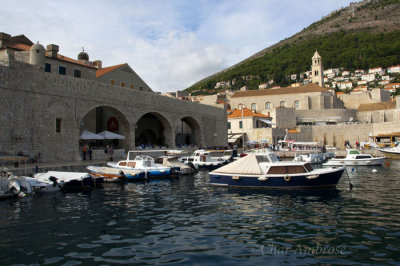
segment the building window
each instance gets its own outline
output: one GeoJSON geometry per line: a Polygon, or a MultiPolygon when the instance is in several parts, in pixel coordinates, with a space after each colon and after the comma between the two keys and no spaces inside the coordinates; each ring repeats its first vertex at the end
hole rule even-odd
{"type": "Polygon", "coordinates": [[[59,74],[62,75],[66,75],[66,68],[62,66],[59,66],[59,74]]]}
{"type": "Polygon", "coordinates": [[[319,75],[319,72],[318,71],[314,71],[314,75],[317,76],[319,75]]]}
{"type": "Polygon", "coordinates": [[[256,103],[252,103],[251,106],[251,110],[257,111],[256,110],[257,106],[256,103]]]}
{"type": "Polygon", "coordinates": [[[299,109],[300,105],[299,107],[299,101],[297,100],[295,101],[294,102],[294,107],[295,109],[299,109]]]}
{"type": "Polygon", "coordinates": [[[50,74],[51,70],[51,64],[47,63],[45,63],[45,72],[49,72],[50,74]]]}
{"type": "Polygon", "coordinates": [[[125,87],[125,83],[123,82],[121,82],[121,87],[125,87]]]}
{"type": "Polygon", "coordinates": [[[269,102],[268,101],[265,105],[265,109],[271,109],[271,103],[269,102]]]}
{"type": "Polygon", "coordinates": [[[61,133],[61,120],[62,122],[61,118],[56,118],[56,133],[61,133]]]}
{"type": "Polygon", "coordinates": [[[280,107],[285,107],[285,101],[281,101],[280,103],[280,107]]]}
{"type": "Polygon", "coordinates": [[[142,91],[143,91],[143,87],[139,87],[139,90],[142,91]]]}
{"type": "Polygon", "coordinates": [[[228,122],[228,129],[231,129],[231,122],[228,122]]]}
{"type": "Polygon", "coordinates": [[[134,89],[134,85],[132,84],[130,84],[130,89],[134,89]]]}
{"type": "Polygon", "coordinates": [[[115,85],[115,80],[110,80],[110,84],[113,85],[115,85]]]}
{"type": "Polygon", "coordinates": [[[79,70],[74,69],[74,77],[79,78],[81,78],[81,71],[79,70]]]}
{"type": "Polygon", "coordinates": [[[243,122],[241,121],[239,121],[239,128],[243,128],[243,122]]]}

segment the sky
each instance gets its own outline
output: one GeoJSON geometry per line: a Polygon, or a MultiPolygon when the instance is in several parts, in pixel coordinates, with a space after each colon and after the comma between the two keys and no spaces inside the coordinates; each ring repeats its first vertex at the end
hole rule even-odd
{"type": "Polygon", "coordinates": [[[270,46],[300,31],[333,11],[347,6],[356,0],[309,0],[305,1],[293,0],[62,0],[20,0],[16,1],[0,0],[1,11],[0,22],[0,30],[13,36],[23,34],[35,43],[60,45],[59,54],[75,59],[82,48],[88,53],[90,61],[101,60],[104,67],[126,63],[156,92],[171,92],[185,89],[202,79],[233,65],[270,46]]]}

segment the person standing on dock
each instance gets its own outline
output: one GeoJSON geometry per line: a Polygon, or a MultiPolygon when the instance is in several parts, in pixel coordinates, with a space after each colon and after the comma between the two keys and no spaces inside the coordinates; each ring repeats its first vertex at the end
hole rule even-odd
{"type": "Polygon", "coordinates": [[[92,150],[90,146],[89,145],[88,156],[89,154],[89,159],[92,160],[92,150]]]}
{"type": "Polygon", "coordinates": [[[86,160],[87,150],[86,144],[85,146],[84,144],[82,148],[83,160],[86,160]]]}

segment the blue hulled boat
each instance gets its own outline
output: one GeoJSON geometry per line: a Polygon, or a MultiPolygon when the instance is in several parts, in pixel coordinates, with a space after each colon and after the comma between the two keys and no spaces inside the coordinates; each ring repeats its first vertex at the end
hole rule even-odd
{"type": "Polygon", "coordinates": [[[330,187],[335,187],[339,181],[345,169],[344,167],[336,168],[329,168],[313,169],[309,163],[304,162],[284,161],[280,161],[274,153],[270,151],[265,151],[261,153],[250,154],[238,160],[217,169],[209,173],[210,181],[210,185],[221,186],[244,187],[279,188],[284,189],[330,187]]]}

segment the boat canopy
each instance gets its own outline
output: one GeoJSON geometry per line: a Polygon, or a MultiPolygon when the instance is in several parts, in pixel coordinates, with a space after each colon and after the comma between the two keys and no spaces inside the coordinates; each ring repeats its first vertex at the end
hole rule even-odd
{"type": "Polygon", "coordinates": [[[241,175],[242,174],[258,175],[262,174],[262,171],[259,164],[259,158],[256,157],[267,157],[267,155],[265,154],[250,154],[240,159],[229,164],[219,168],[213,171],[215,173],[225,173],[241,175]]]}

